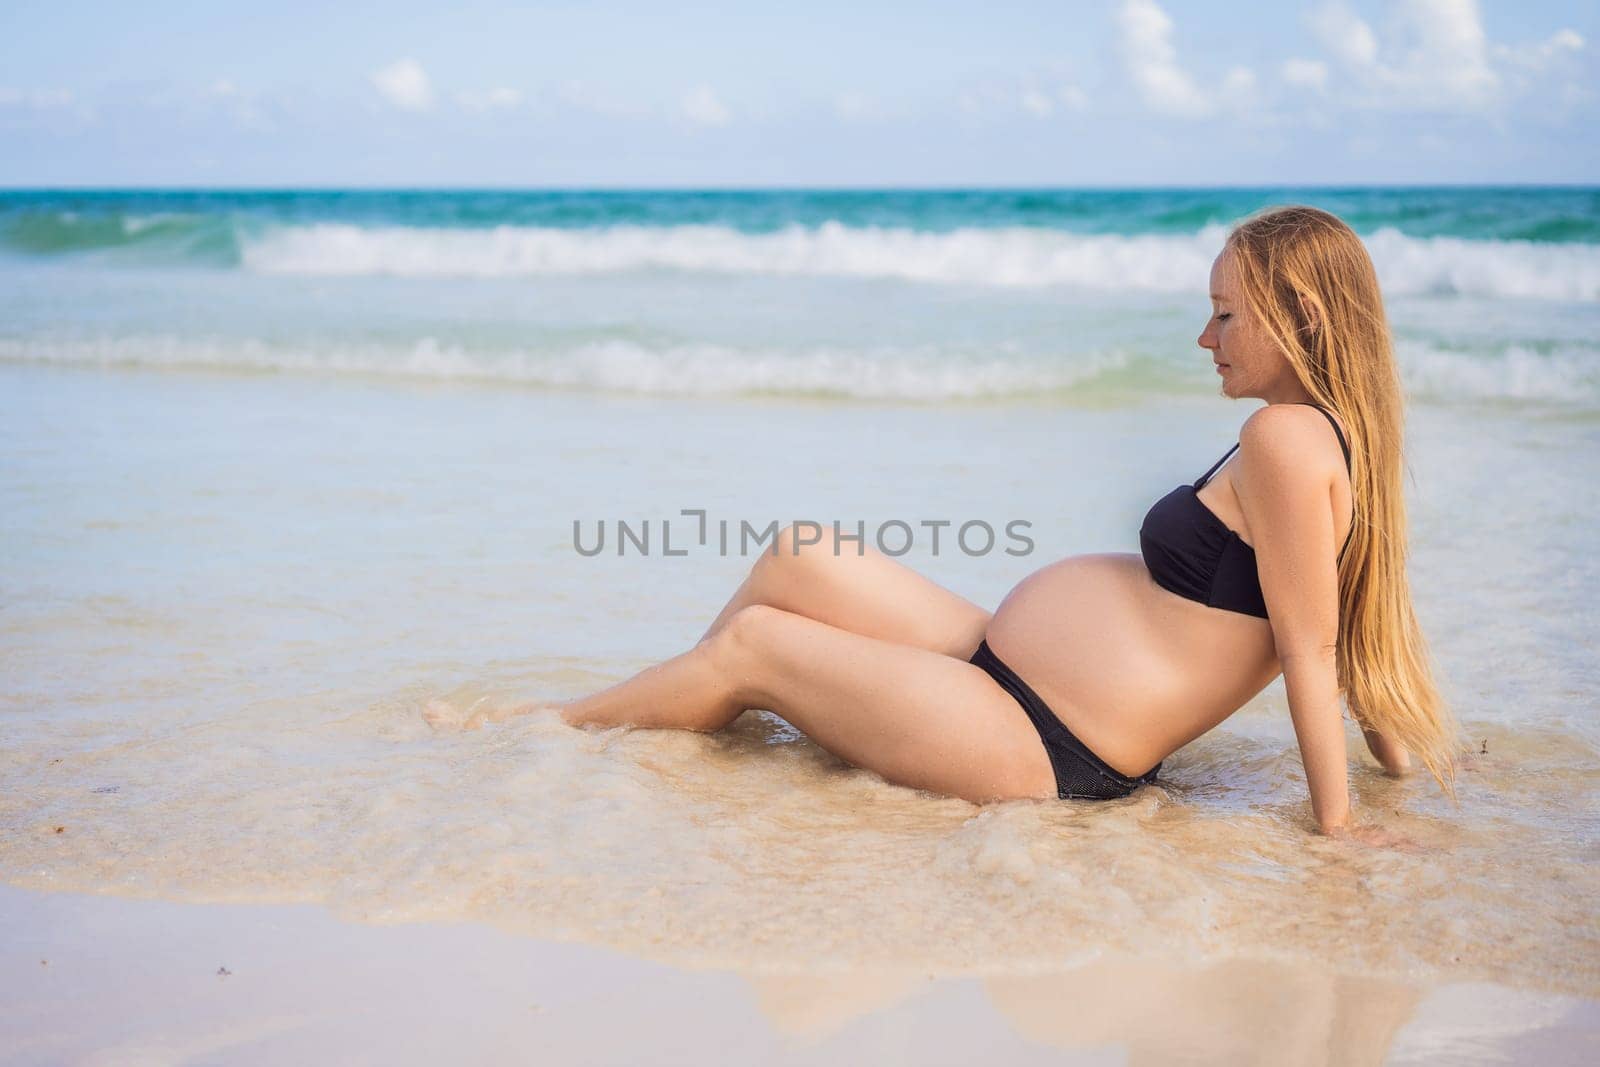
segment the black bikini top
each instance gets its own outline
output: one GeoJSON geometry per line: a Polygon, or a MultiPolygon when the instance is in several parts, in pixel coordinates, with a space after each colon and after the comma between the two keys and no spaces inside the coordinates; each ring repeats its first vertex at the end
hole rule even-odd
{"type": "MultiPolygon", "coordinates": [[[[1215,607],[1268,619],[1268,614],[1259,582],[1254,550],[1197,498],[1197,492],[1238,448],[1237,442],[1195,484],[1180,486],[1154,504],[1145,516],[1140,532],[1141,553],[1155,583],[1181,596],[1215,607]]],[[[1310,403],[1325,415],[1335,430],[1349,471],[1351,459],[1350,449],[1332,414],[1319,406],[1310,403]]],[[[1348,532],[1340,556],[1350,540],[1348,532]]]]}

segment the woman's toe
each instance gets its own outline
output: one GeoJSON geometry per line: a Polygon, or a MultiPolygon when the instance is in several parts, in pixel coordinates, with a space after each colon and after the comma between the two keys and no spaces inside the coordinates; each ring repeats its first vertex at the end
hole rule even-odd
{"type": "Polygon", "coordinates": [[[461,725],[461,717],[457,708],[446,700],[434,699],[427,702],[422,711],[422,717],[434,730],[446,730],[459,729],[461,725]]]}

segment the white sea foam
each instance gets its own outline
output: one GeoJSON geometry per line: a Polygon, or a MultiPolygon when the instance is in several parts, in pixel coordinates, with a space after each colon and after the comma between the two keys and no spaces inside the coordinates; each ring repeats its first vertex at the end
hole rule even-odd
{"type": "Polygon", "coordinates": [[[1579,301],[1600,300],[1600,246],[1589,244],[1554,244],[1523,241],[1489,241],[1442,237],[1417,238],[1386,227],[1365,239],[1386,292],[1395,295],[1446,294],[1579,301]]]}
{"type": "Polygon", "coordinates": [[[964,357],[913,348],[855,349],[817,347],[791,351],[741,349],[702,342],[653,347],[626,340],[606,340],[547,351],[474,349],[424,336],[405,346],[334,344],[313,349],[272,345],[253,339],[207,340],[167,336],[18,341],[0,338],[0,360],[135,367],[362,374],[424,379],[503,382],[535,386],[668,395],[715,396],[763,394],[938,401],[1034,396],[1073,390],[1125,369],[1131,361],[1124,351],[1088,353],[1067,361],[1039,357],[985,358],[964,357]]]}
{"type": "MultiPolygon", "coordinates": [[[[916,282],[1009,287],[1065,287],[1166,292],[1191,291],[1204,278],[1226,232],[1215,225],[1187,235],[1090,235],[1038,228],[964,228],[941,232],[875,227],[849,227],[832,221],[816,227],[793,226],[758,235],[716,225],[574,229],[501,226],[490,229],[370,227],[331,223],[277,228],[244,240],[241,256],[245,269],[268,274],[481,277],[596,274],[658,270],[760,275],[893,279],[916,282]]],[[[1390,295],[1452,294],[1579,301],[1600,300],[1600,246],[1410,236],[1386,228],[1366,238],[1383,282],[1390,295]]]]}
{"type": "Polygon", "coordinates": [[[1407,392],[1414,397],[1527,401],[1592,408],[1600,401],[1600,354],[1592,349],[1565,346],[1544,352],[1515,343],[1487,353],[1463,352],[1415,342],[1398,344],[1396,356],[1407,392]]]}
{"type": "MultiPolygon", "coordinates": [[[[1191,362],[1120,348],[1072,353],[964,354],[919,346],[746,348],[708,343],[649,344],[622,338],[543,348],[506,349],[474,347],[429,336],[392,344],[336,342],[288,346],[252,338],[203,338],[157,335],[0,340],[0,360],[102,366],[370,375],[424,380],[496,382],[536,387],[683,396],[787,395],[929,402],[1065,396],[1093,391],[1108,395],[1213,390],[1211,376],[1197,373],[1191,362]]],[[[1516,343],[1481,351],[1460,350],[1418,340],[1397,345],[1397,360],[1407,394],[1413,399],[1443,402],[1497,400],[1588,410],[1600,408],[1600,353],[1587,346],[1560,346],[1547,350],[1516,343]]]]}
{"type": "Polygon", "coordinates": [[[1034,229],[960,229],[941,233],[891,228],[851,228],[832,222],[813,228],[792,226],[771,233],[751,234],[720,226],[639,227],[622,226],[594,229],[503,227],[485,230],[358,227],[341,223],[277,229],[245,245],[244,266],[264,273],[441,276],[592,274],[660,269],[736,274],[897,279],[920,282],[1007,286],[1076,285],[1097,288],[1108,284],[1159,291],[1193,288],[1195,278],[1203,276],[1223,232],[1218,228],[1194,237],[1086,236],[1034,229]]]}

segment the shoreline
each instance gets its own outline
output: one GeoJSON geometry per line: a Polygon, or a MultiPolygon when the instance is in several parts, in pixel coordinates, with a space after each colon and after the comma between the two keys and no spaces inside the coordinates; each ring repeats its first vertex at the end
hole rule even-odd
{"type": "Polygon", "coordinates": [[[1475,981],[1425,985],[1325,973],[1313,967],[1240,958],[1197,969],[1120,955],[1053,973],[939,977],[917,967],[759,974],[717,969],[685,969],[582,943],[546,941],[471,922],[376,924],[343,922],[322,905],[199,904],[23,889],[0,885],[0,995],[11,1008],[0,1019],[0,1062],[13,1063],[277,1062],[310,1060],[387,1063],[520,1059],[596,1063],[742,1062],[795,1063],[1003,1062],[1010,1063],[1203,1062],[1342,1063],[1588,1062],[1600,1040],[1600,1001],[1475,981]]]}

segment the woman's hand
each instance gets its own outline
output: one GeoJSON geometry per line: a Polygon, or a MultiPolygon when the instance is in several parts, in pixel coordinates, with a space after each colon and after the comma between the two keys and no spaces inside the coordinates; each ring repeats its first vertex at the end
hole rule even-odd
{"type": "Polygon", "coordinates": [[[1376,731],[1363,728],[1362,732],[1368,748],[1387,774],[1393,777],[1402,777],[1410,773],[1411,766],[1410,756],[1406,749],[1396,741],[1376,731]]]}
{"type": "Polygon", "coordinates": [[[1350,841],[1378,848],[1389,848],[1412,853],[1427,851],[1425,847],[1418,842],[1396,831],[1377,825],[1364,824],[1353,826],[1345,825],[1321,831],[1327,836],[1350,841]]]}

